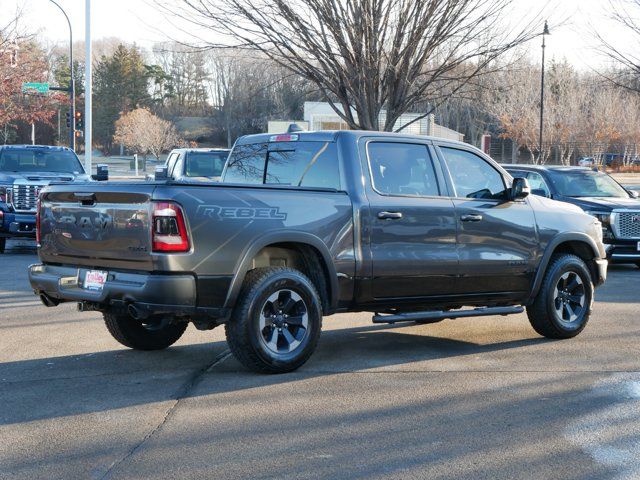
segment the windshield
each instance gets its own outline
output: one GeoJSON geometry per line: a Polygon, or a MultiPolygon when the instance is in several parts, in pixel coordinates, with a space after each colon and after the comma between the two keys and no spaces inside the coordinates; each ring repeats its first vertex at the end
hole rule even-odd
{"type": "Polygon", "coordinates": [[[7,172],[18,172],[22,173],[35,172],[70,173],[78,174],[83,173],[83,169],[77,157],[73,152],[66,150],[30,149],[8,149],[0,151],[0,171],[7,172]]]}
{"type": "Polygon", "coordinates": [[[606,197],[629,198],[629,193],[607,174],[600,172],[585,170],[578,170],[574,171],[562,171],[564,172],[551,171],[550,176],[556,188],[561,195],[572,197],[606,197]]]}
{"type": "Polygon", "coordinates": [[[185,173],[187,177],[217,177],[221,176],[224,165],[228,156],[228,152],[190,152],[187,156],[185,173]]]}

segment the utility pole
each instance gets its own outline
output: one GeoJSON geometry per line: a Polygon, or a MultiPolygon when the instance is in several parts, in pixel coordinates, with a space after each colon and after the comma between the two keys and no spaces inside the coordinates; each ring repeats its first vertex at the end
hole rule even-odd
{"type": "Polygon", "coordinates": [[[546,49],[545,41],[546,35],[549,35],[550,33],[548,26],[547,21],[545,21],[544,27],[542,35],[542,58],[541,81],[541,89],[540,112],[539,139],[539,155],[542,156],[543,136],[543,129],[544,107],[544,90],[545,82],[544,84],[545,74],[545,47],[546,49]]]}
{"type": "Polygon", "coordinates": [[[85,130],[84,134],[85,142],[85,170],[90,176],[92,172],[92,56],[91,33],[91,11],[90,13],[91,0],[85,0],[85,90],[85,109],[84,124],[85,130]]]}
{"type": "Polygon", "coordinates": [[[75,81],[73,61],[73,37],[71,24],[68,16],[62,7],[54,0],[48,0],[52,3],[63,13],[67,22],[69,30],[69,57],[70,79],[69,89],[70,99],[70,111],[71,123],[69,135],[69,148],[75,151],[75,111],[76,107],[75,90],[75,81]]]}

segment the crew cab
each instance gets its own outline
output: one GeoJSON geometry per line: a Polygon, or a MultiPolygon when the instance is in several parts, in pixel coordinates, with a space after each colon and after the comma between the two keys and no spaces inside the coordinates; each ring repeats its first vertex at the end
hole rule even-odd
{"type": "Polygon", "coordinates": [[[426,137],[366,131],[343,131],[248,135],[236,140],[219,183],[166,180],[146,183],[112,183],[105,185],[51,185],[42,192],[39,214],[39,263],[29,268],[31,286],[47,307],[73,300],[81,310],[102,311],[108,331],[123,345],[138,349],[164,349],[178,340],[190,322],[203,331],[224,324],[230,349],[243,365],[258,372],[274,373],[295,370],[309,358],[318,343],[323,318],[339,312],[370,311],[374,323],[434,322],[449,318],[517,314],[526,309],[530,323],[539,334],[551,338],[570,338],[582,331],[589,319],[596,286],[605,281],[607,268],[600,221],[574,206],[529,194],[527,179],[513,178],[493,160],[467,144],[426,137]]]}
{"type": "Polygon", "coordinates": [[[76,155],[72,150],[62,147],[23,145],[0,145],[0,253],[4,253],[6,240],[13,237],[35,237],[36,207],[39,191],[51,182],[66,182],[85,181],[89,179],[76,155]]]}
{"type": "Polygon", "coordinates": [[[608,259],[612,263],[631,263],[640,267],[640,200],[637,192],[625,188],[604,172],[588,168],[557,166],[505,165],[506,169],[514,176],[527,178],[532,188],[533,193],[575,205],[597,218],[602,224],[604,241],[608,259]]]}

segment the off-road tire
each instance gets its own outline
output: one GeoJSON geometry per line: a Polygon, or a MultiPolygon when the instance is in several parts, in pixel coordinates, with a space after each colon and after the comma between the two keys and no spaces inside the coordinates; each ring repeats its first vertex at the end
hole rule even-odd
{"type": "Polygon", "coordinates": [[[140,320],[136,320],[126,314],[106,312],[103,315],[107,329],[118,342],[127,347],[138,350],[159,350],[167,348],[176,342],[183,334],[188,326],[188,322],[177,322],[170,318],[164,317],[158,320],[159,323],[155,326],[146,326],[140,320]]]}
{"type": "MultiPolygon", "coordinates": [[[[230,350],[239,362],[247,368],[257,373],[285,373],[295,370],[305,363],[315,350],[320,336],[322,321],[322,304],[318,293],[312,281],[299,271],[290,268],[278,267],[252,269],[247,275],[230,319],[225,326],[226,337],[230,350]],[[265,343],[267,334],[260,327],[261,317],[271,298],[280,292],[294,292],[303,302],[304,311],[306,311],[307,325],[298,346],[290,352],[280,353],[276,352],[265,343]]],[[[274,327],[272,323],[268,328],[274,327]]]]}
{"type": "Polygon", "coordinates": [[[0,254],[1,254],[5,253],[6,243],[6,239],[7,238],[4,237],[0,238],[0,254]]]}
{"type": "Polygon", "coordinates": [[[571,254],[556,254],[551,259],[546,271],[539,291],[533,303],[527,307],[527,314],[530,322],[535,331],[545,337],[553,339],[565,339],[577,336],[586,326],[589,320],[592,309],[594,290],[592,278],[584,261],[580,258],[571,254]],[[578,276],[583,285],[584,297],[583,307],[574,321],[562,321],[556,309],[563,302],[557,303],[556,289],[562,277],[569,272],[578,276]]]}

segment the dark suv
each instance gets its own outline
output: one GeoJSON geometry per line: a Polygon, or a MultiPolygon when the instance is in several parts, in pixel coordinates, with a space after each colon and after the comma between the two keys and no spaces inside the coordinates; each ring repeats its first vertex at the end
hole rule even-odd
{"type": "Polygon", "coordinates": [[[6,145],[0,147],[0,253],[4,252],[7,238],[16,237],[35,237],[36,211],[38,195],[40,190],[52,182],[59,182],[86,181],[90,179],[85,173],[84,169],[75,153],[70,149],[63,147],[23,145],[6,145]]]}
{"type": "Polygon", "coordinates": [[[582,167],[511,165],[503,165],[513,176],[527,178],[534,194],[573,204],[599,219],[603,226],[603,239],[608,258],[613,263],[633,263],[640,267],[640,203],[637,192],[626,189],[604,172],[582,167]]]}

